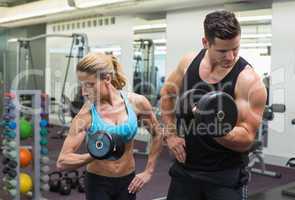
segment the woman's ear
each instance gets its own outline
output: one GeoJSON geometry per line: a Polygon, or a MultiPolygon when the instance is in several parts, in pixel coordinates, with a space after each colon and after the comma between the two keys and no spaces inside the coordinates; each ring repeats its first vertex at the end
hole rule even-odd
{"type": "Polygon", "coordinates": [[[110,84],[112,79],[110,74],[106,74],[106,75],[104,79],[108,85],[109,84],[110,84]]]}

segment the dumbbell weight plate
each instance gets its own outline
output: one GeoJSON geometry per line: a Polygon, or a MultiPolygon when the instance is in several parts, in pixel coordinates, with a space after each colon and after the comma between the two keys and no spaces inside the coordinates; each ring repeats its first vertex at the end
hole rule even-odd
{"type": "Polygon", "coordinates": [[[192,111],[197,108],[197,104],[202,97],[203,96],[207,93],[205,90],[199,89],[192,89],[185,92],[178,98],[176,112],[177,117],[186,119],[195,117],[194,116],[192,111]]]}
{"type": "Polygon", "coordinates": [[[218,91],[213,91],[206,94],[202,97],[198,103],[199,110],[195,114],[196,118],[200,119],[201,123],[208,127],[204,128],[199,128],[198,131],[201,134],[207,135],[209,134],[215,137],[218,137],[226,135],[229,132],[235,127],[237,121],[238,113],[237,107],[232,97],[226,93],[218,91]]]}
{"type": "Polygon", "coordinates": [[[110,154],[114,147],[112,140],[112,138],[109,134],[102,132],[97,132],[94,134],[89,136],[87,143],[87,149],[91,156],[97,159],[105,159],[110,154]]]}
{"type": "Polygon", "coordinates": [[[125,146],[124,142],[120,136],[113,134],[112,136],[111,134],[112,140],[114,142],[112,142],[114,145],[112,151],[110,153],[109,157],[106,159],[111,160],[117,160],[121,158],[125,151],[125,146]]]}

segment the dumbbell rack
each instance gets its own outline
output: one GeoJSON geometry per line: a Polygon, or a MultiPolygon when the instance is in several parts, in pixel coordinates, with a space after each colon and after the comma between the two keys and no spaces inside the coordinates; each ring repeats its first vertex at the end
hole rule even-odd
{"type": "MultiPolygon", "coordinates": [[[[32,182],[33,180],[32,197],[33,200],[39,200],[44,199],[41,194],[42,190],[40,185],[45,183],[42,183],[41,178],[41,167],[40,162],[45,157],[41,157],[41,154],[46,155],[44,152],[42,154],[42,148],[47,149],[46,144],[41,146],[40,142],[42,138],[46,138],[47,134],[40,137],[40,129],[42,117],[41,116],[41,112],[45,112],[41,105],[42,99],[41,91],[37,90],[19,90],[8,93],[14,95],[14,98],[11,98],[9,103],[15,106],[14,111],[14,122],[19,122],[20,118],[20,113],[24,112],[28,112],[32,117],[33,123],[34,125],[33,132],[34,130],[33,139],[32,153],[33,157],[33,175],[32,182]],[[28,95],[32,97],[31,106],[32,104],[32,109],[26,111],[22,105],[21,106],[19,98],[22,95],[28,95]]],[[[20,138],[20,134],[19,123],[15,123],[17,124],[14,130],[16,134],[13,140],[15,143],[16,156],[15,159],[17,165],[15,169],[16,171],[16,175],[14,179],[16,182],[15,187],[13,187],[15,194],[10,194],[13,200],[21,200],[20,187],[20,164],[19,151],[21,143],[20,138]]],[[[48,125],[44,124],[44,120],[43,119],[43,129],[48,125]]],[[[8,139],[6,135],[4,139],[8,139]]],[[[49,166],[43,166],[48,167],[49,166]]]]}

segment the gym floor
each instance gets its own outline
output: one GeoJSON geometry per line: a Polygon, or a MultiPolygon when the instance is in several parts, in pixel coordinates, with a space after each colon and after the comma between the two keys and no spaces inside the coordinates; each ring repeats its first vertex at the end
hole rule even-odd
{"type": "MultiPolygon", "coordinates": [[[[250,200],[266,200],[293,199],[289,197],[285,197],[281,195],[281,190],[288,186],[295,185],[295,169],[267,165],[267,169],[269,170],[281,173],[283,177],[279,178],[265,177],[267,176],[252,175],[252,179],[249,188],[250,200]]],[[[162,152],[158,161],[155,173],[151,181],[142,191],[137,194],[137,199],[142,200],[150,200],[160,198],[165,196],[167,192],[169,184],[170,178],[168,174],[168,170],[171,163],[172,159],[169,153],[165,147],[162,152]]],[[[49,127],[49,152],[51,172],[56,170],[55,165],[56,160],[63,142],[63,139],[55,139],[56,134],[60,129],[60,127],[49,127]]],[[[72,190],[70,196],[63,196],[57,193],[50,192],[46,192],[44,196],[50,200],[57,200],[61,199],[66,200],[80,200],[84,199],[84,194],[80,193],[76,190],[72,190]]],[[[136,171],[139,172],[144,169],[147,156],[135,154],[136,162],[136,171]]],[[[0,200],[10,200],[9,196],[4,192],[0,190],[0,200]]],[[[140,142],[135,143],[135,147],[139,149],[143,149],[144,145],[140,142]]],[[[30,173],[30,167],[27,169],[23,169],[29,173],[30,173]]],[[[84,151],[83,146],[79,151],[84,151]]],[[[28,144],[30,144],[30,141],[24,141],[28,144]]],[[[2,160],[2,156],[0,154],[0,160],[2,160]]],[[[79,169],[79,171],[83,171],[85,169],[79,169]]],[[[2,180],[0,180],[0,185],[2,185],[2,180]]]]}

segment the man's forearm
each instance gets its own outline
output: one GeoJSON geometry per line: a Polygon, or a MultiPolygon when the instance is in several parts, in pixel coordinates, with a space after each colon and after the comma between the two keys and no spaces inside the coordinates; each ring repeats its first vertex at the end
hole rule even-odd
{"type": "Polygon", "coordinates": [[[244,127],[236,126],[233,130],[229,132],[226,136],[218,138],[218,137],[214,139],[218,142],[218,143],[232,150],[239,152],[244,152],[248,151],[251,147],[254,141],[253,134],[251,133],[246,129],[244,127]]]}
{"type": "Polygon", "coordinates": [[[175,98],[173,95],[169,95],[165,93],[164,93],[162,98],[161,99],[161,106],[160,104],[161,112],[161,119],[164,126],[164,128],[166,128],[175,125],[176,120],[175,115],[175,98]]]}

